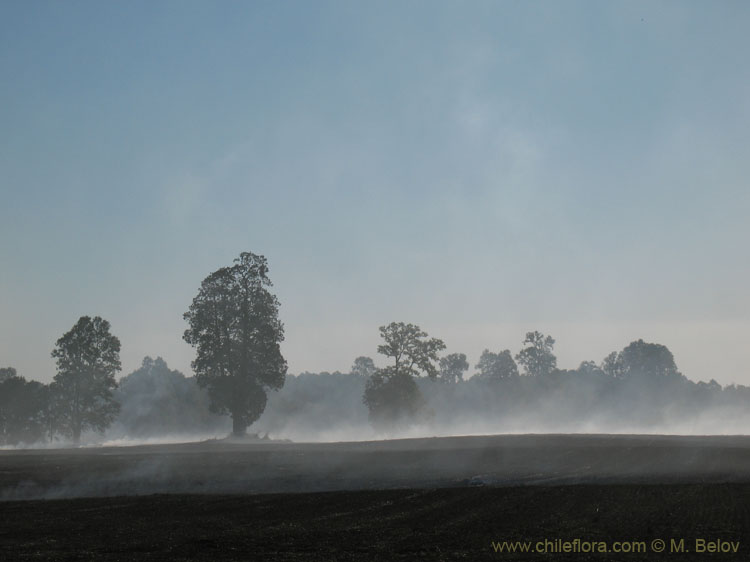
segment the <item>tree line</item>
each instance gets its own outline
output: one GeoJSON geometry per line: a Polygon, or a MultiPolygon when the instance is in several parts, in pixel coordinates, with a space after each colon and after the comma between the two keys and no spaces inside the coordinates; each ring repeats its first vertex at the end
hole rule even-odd
{"type": "MultiPolygon", "coordinates": [[[[649,409],[655,411],[674,404],[676,399],[692,393],[696,386],[678,371],[672,352],[664,345],[635,340],[618,352],[612,352],[599,363],[584,361],[574,370],[559,369],[554,351],[555,339],[535,330],[526,334],[520,351],[513,355],[509,349],[495,351],[483,350],[470,381],[493,399],[492,405],[483,413],[496,418],[494,410],[524,410],[553,396],[558,404],[547,404],[558,410],[567,403],[585,406],[577,412],[582,416],[613,411],[619,402],[633,412],[649,409]],[[588,403],[580,404],[582,396],[588,396],[588,403]]],[[[384,342],[377,350],[391,362],[388,366],[377,369],[371,358],[361,357],[356,360],[353,371],[366,365],[371,372],[366,383],[363,397],[372,425],[387,429],[427,420],[436,417],[435,402],[443,401],[437,415],[453,409],[444,396],[456,394],[450,387],[467,382],[464,377],[470,366],[464,353],[452,353],[440,357],[438,353],[446,348],[442,340],[430,337],[415,324],[392,323],[379,329],[384,342]],[[433,396],[432,402],[426,398],[425,394],[433,396]]],[[[722,389],[713,379],[709,384],[699,383],[697,388],[722,389]]],[[[747,395],[744,387],[731,387],[731,391],[742,396],[742,404],[747,395]]]]}
{"type": "Polygon", "coordinates": [[[587,417],[625,422],[656,423],[668,416],[687,419],[715,406],[742,412],[748,409],[750,390],[741,386],[722,387],[716,383],[692,383],[678,371],[673,355],[665,346],[638,340],[596,362],[584,361],[574,370],[558,369],[553,337],[535,331],[527,333],[516,355],[508,349],[483,351],[470,378],[466,376],[470,367],[465,353],[445,353],[446,345],[414,324],[395,322],[379,328],[382,341],[377,350],[387,363],[379,368],[371,357],[356,357],[349,373],[289,375],[280,348],[284,332],[265,257],[244,252],[231,265],[212,272],[204,280],[184,316],[188,326],[182,338],[196,349],[192,378],[171,370],[161,358],[145,358],[140,368],[117,382],[115,376],[121,369],[119,339],[111,333],[110,323],[100,317],[83,316],[56,342],[52,352],[57,372],[49,385],[23,379],[12,367],[0,369],[0,445],[64,439],[78,444],[84,432],[115,432],[130,436],[224,430],[229,416],[233,435],[241,436],[264,415],[273,390],[272,410],[264,417],[275,427],[284,427],[283,416],[292,417],[303,411],[315,412],[308,425],[322,428],[365,417],[371,426],[385,433],[422,423],[456,424],[468,419],[514,422],[555,415],[557,419],[577,420],[587,417]],[[285,382],[292,386],[284,393],[285,382]]]}

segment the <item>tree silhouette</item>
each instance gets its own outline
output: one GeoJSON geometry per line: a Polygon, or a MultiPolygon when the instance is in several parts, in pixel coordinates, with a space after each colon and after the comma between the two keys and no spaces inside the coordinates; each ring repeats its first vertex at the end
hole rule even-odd
{"type": "Polygon", "coordinates": [[[392,429],[411,422],[421,410],[423,403],[423,398],[412,376],[403,372],[398,372],[392,367],[377,370],[367,381],[363,401],[368,408],[370,422],[376,427],[383,429],[392,429]]]}
{"type": "Polygon", "coordinates": [[[433,379],[437,376],[438,370],[435,364],[438,360],[438,352],[446,348],[442,340],[435,338],[428,338],[428,334],[415,325],[394,322],[388,325],[379,328],[381,336],[386,342],[378,346],[378,352],[394,360],[393,368],[395,372],[416,376],[422,373],[433,379]]]}
{"type": "Polygon", "coordinates": [[[516,356],[516,360],[524,367],[526,375],[539,376],[545,376],[550,374],[556,369],[556,358],[553,352],[555,340],[549,336],[545,336],[537,331],[532,332],[528,332],[523,343],[526,346],[516,356]]]}
{"type": "Polygon", "coordinates": [[[110,323],[100,317],[82,316],[73,327],[58,340],[52,354],[57,364],[57,372],[50,387],[51,410],[56,431],[70,438],[77,444],[84,430],[91,429],[101,432],[112,422],[119,410],[119,404],[114,400],[112,392],[116,387],[115,375],[121,368],[119,356],[120,340],[110,333],[110,323]]]}
{"type": "Polygon", "coordinates": [[[464,372],[468,370],[469,366],[465,353],[453,353],[441,358],[439,362],[439,376],[442,381],[454,384],[463,379],[464,372]]]}
{"type": "Polygon", "coordinates": [[[361,356],[356,358],[351,368],[351,373],[366,379],[373,375],[377,369],[371,357],[361,356]]]}
{"type": "Polygon", "coordinates": [[[666,346],[660,344],[648,343],[641,339],[632,342],[619,353],[613,352],[604,359],[602,369],[609,375],[621,378],[641,377],[655,379],[680,377],[673,355],[666,346]]]}
{"type": "Polygon", "coordinates": [[[621,378],[624,374],[624,366],[618,352],[612,352],[603,359],[601,366],[601,370],[607,375],[613,378],[621,378]]]}
{"type": "Polygon", "coordinates": [[[479,361],[475,367],[477,370],[477,376],[483,379],[492,380],[498,380],[516,377],[519,375],[517,365],[508,349],[498,353],[491,352],[486,348],[480,357],[479,361]]]}
{"type": "Polygon", "coordinates": [[[0,368],[0,384],[6,380],[17,377],[17,372],[15,368],[11,367],[7,367],[3,368],[0,368]]]}
{"type": "Polygon", "coordinates": [[[14,368],[1,368],[0,373],[0,444],[16,445],[20,443],[32,443],[43,438],[45,431],[45,417],[47,402],[47,387],[36,381],[26,381],[23,377],[18,376],[14,368]]]}
{"type": "Polygon", "coordinates": [[[197,355],[192,364],[198,383],[209,390],[213,412],[231,415],[234,435],[244,435],[248,426],[257,420],[265,409],[268,390],[277,390],[283,386],[288,365],[280,352],[280,343],[283,339],[283,325],[278,317],[279,301],[267,288],[272,285],[267,275],[268,270],[266,257],[245,252],[234,260],[234,266],[221,268],[204,279],[198,293],[184,316],[189,325],[183,336],[185,341],[196,348],[197,355]]]}
{"type": "Polygon", "coordinates": [[[428,338],[428,334],[415,325],[394,322],[379,329],[384,343],[378,346],[378,352],[392,359],[395,364],[377,371],[367,380],[363,401],[368,408],[371,422],[377,426],[386,427],[403,424],[413,419],[422,408],[422,396],[413,378],[423,373],[433,379],[439,373],[435,364],[438,360],[438,352],[446,348],[444,342],[436,338],[428,338]]]}

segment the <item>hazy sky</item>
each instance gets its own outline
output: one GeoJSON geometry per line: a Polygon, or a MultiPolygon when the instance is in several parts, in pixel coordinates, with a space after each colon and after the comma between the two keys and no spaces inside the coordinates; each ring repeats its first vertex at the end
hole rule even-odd
{"type": "Polygon", "coordinates": [[[750,184],[750,3],[744,2],[243,2],[19,2],[0,0],[0,366],[14,366],[25,377],[48,382],[54,374],[53,343],[83,315],[103,315],[122,342],[123,375],[135,369],[144,355],[163,356],[170,366],[189,373],[193,350],[182,341],[183,315],[205,276],[247,250],[267,256],[287,335],[282,349],[292,371],[347,370],[357,355],[377,356],[378,326],[393,321],[414,322],[475,364],[483,348],[518,350],[526,330],[537,329],[556,337],[559,366],[571,368],[642,338],[667,345],[688,378],[750,384],[747,341],[750,334],[750,184]]]}

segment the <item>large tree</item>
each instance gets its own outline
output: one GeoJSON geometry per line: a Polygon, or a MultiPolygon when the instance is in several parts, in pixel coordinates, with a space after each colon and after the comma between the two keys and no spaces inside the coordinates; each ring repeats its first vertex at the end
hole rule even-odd
{"type": "Polygon", "coordinates": [[[53,422],[57,432],[71,438],[75,443],[79,443],[82,432],[90,429],[102,432],[113,421],[119,410],[119,404],[113,399],[113,391],[116,387],[115,374],[122,368],[119,357],[120,340],[110,333],[110,323],[100,317],[82,316],[73,327],[58,340],[52,354],[57,364],[57,372],[50,387],[53,422]]]}
{"type": "Polygon", "coordinates": [[[283,326],[278,316],[279,301],[268,289],[272,284],[269,278],[266,257],[244,251],[234,262],[233,266],[220,268],[204,279],[198,293],[184,316],[190,326],[184,333],[185,341],[196,348],[196,357],[192,364],[198,383],[208,389],[213,412],[231,415],[234,435],[244,435],[248,427],[259,418],[265,409],[268,390],[279,390],[284,384],[287,366],[279,348],[284,335],[283,326]]]}
{"type": "Polygon", "coordinates": [[[612,377],[619,378],[643,377],[652,379],[673,378],[682,377],[677,368],[673,355],[665,345],[645,342],[640,339],[632,342],[619,353],[613,352],[606,357],[602,363],[602,370],[612,377]]]}

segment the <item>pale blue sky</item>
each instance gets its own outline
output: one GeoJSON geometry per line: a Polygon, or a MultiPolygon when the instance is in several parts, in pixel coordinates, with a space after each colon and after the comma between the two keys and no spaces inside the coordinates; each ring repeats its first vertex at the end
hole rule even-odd
{"type": "Polygon", "coordinates": [[[183,315],[204,276],[247,250],[267,256],[288,335],[282,348],[292,371],[347,370],[356,355],[376,356],[378,326],[391,321],[415,322],[475,363],[483,348],[518,350],[525,331],[538,328],[555,336],[561,367],[595,360],[639,337],[668,345],[687,377],[750,384],[746,341],[750,331],[749,261],[750,163],[750,4],[743,2],[95,2],[26,2],[0,1],[0,365],[14,365],[25,377],[48,381],[55,371],[49,355],[56,339],[83,314],[104,316],[122,341],[123,373],[136,369],[143,355],[162,355],[172,367],[188,372],[193,350],[182,342],[183,315]]]}

